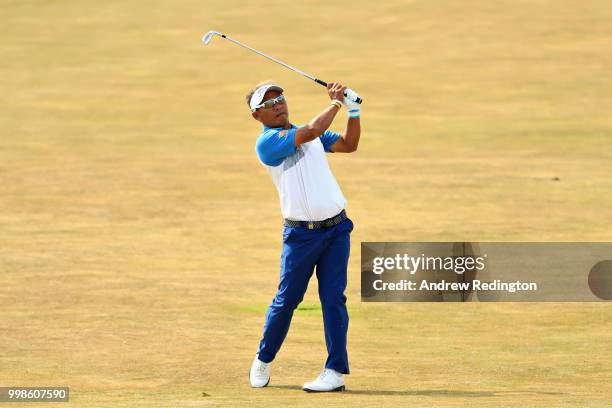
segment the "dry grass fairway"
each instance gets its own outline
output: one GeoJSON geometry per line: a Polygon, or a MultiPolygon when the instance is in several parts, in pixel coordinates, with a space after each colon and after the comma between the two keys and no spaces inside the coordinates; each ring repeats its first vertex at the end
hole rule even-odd
{"type": "MultiPolygon", "coordinates": [[[[511,407],[605,407],[612,396],[612,310],[609,304],[361,304],[359,296],[359,242],[436,240],[515,241],[612,241],[612,221],[612,9],[608,1],[468,1],[292,2],[182,1],[174,2],[5,0],[1,10],[0,79],[0,385],[70,385],[74,407],[326,406],[511,407]],[[358,153],[329,159],[349,201],[348,211],[355,224],[348,293],[351,318],[349,349],[353,374],[347,378],[350,391],[339,395],[305,395],[298,387],[321,369],[325,354],[316,285],[312,284],[274,367],[271,388],[251,390],[246,375],[260,335],[265,308],[277,286],[280,227],[276,191],[252,148],[259,128],[249,117],[243,99],[248,88],[263,79],[274,78],[286,87],[294,122],[303,124],[327,104],[323,89],[218,38],[205,50],[198,40],[209,28],[223,31],[325,79],[346,81],[364,96],[363,139],[358,153]]],[[[344,113],[333,127],[342,130],[344,113]]]]}

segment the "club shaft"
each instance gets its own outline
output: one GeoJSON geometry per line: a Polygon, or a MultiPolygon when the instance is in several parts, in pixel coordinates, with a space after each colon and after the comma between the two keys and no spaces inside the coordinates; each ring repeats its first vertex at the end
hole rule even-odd
{"type": "Polygon", "coordinates": [[[306,73],[279,60],[270,56],[251,47],[238,41],[231,38],[224,34],[220,35],[226,39],[236,44],[268,59],[287,68],[308,78],[325,86],[327,84],[323,81],[319,80],[311,75],[306,73]]]}
{"type": "MultiPolygon", "coordinates": [[[[255,49],[232,38],[222,33],[214,31],[210,31],[204,38],[204,43],[207,44],[210,39],[209,35],[211,36],[215,34],[221,36],[221,37],[230,41],[241,47],[249,50],[269,60],[287,68],[305,77],[310,79],[326,88],[328,84],[326,82],[315,77],[283,62],[260,51],[255,49]]],[[[354,101],[360,104],[362,103],[362,99],[359,97],[354,101]]],[[[346,90],[345,95],[346,97],[346,90]]]]}

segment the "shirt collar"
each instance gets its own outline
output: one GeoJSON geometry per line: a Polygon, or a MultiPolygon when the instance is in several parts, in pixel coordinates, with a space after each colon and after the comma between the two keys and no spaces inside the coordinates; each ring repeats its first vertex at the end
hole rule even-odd
{"type": "MultiPolygon", "coordinates": [[[[266,131],[272,129],[282,129],[282,127],[275,127],[277,128],[268,127],[264,125],[263,126],[263,130],[266,131]]],[[[297,128],[297,126],[293,124],[291,124],[291,129],[296,128],[297,128]]]]}

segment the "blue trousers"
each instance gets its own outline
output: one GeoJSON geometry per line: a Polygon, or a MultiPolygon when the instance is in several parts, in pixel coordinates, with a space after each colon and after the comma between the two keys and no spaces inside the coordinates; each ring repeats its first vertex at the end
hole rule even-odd
{"type": "Polygon", "coordinates": [[[348,218],[334,227],[311,230],[301,227],[294,228],[285,226],[283,232],[283,249],[281,259],[280,283],[276,294],[266,313],[263,336],[259,346],[259,359],[264,362],[271,362],[279,350],[287,334],[294,311],[302,300],[315,267],[318,284],[318,290],[323,314],[325,338],[328,354],[325,367],[349,375],[348,355],[346,347],[349,318],[346,306],[346,297],[344,293],[347,283],[347,267],[350,250],[350,234],[353,229],[353,222],[348,218]]]}

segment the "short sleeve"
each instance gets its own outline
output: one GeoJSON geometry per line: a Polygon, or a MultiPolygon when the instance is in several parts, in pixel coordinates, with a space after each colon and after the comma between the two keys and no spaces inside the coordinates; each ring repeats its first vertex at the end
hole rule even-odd
{"type": "Polygon", "coordinates": [[[320,139],[323,145],[326,152],[330,152],[331,147],[341,136],[341,135],[335,132],[328,130],[326,130],[320,137],[320,139]]]}
{"type": "Polygon", "coordinates": [[[294,154],[296,150],[295,141],[295,134],[296,128],[286,130],[272,129],[268,130],[258,137],[256,144],[256,151],[261,162],[269,166],[275,167],[281,164],[286,157],[294,154]]]}

